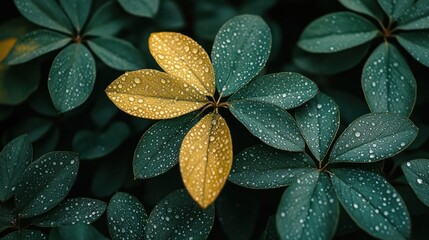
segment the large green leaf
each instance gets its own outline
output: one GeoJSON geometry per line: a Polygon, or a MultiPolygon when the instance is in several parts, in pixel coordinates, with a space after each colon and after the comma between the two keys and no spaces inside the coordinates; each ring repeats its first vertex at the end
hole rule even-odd
{"type": "Polygon", "coordinates": [[[235,93],[228,101],[243,100],[259,101],[273,104],[286,109],[297,107],[315,96],[318,91],[317,85],[309,79],[302,75],[297,73],[287,72],[280,73],[277,73],[265,75],[254,79],[235,93]]]}
{"type": "Polygon", "coordinates": [[[47,235],[41,231],[29,229],[25,229],[21,230],[12,232],[1,238],[1,240],[43,240],[47,239],[47,235]]]}
{"type": "Polygon", "coordinates": [[[377,0],[379,4],[386,14],[393,20],[395,20],[402,16],[405,11],[413,4],[414,0],[399,0],[401,1],[395,0],[377,0]]]}
{"type": "Polygon", "coordinates": [[[314,169],[313,171],[296,179],[296,181],[287,188],[283,195],[276,213],[276,219],[277,229],[281,238],[284,239],[330,239],[334,236],[339,217],[339,205],[333,188],[328,176],[324,173],[314,169]]]}
{"type": "Polygon", "coordinates": [[[87,20],[89,13],[92,1],[93,0],[59,0],[59,1],[63,8],[65,12],[71,21],[71,22],[79,34],[87,20]]]}
{"type": "Polygon", "coordinates": [[[409,119],[397,114],[387,113],[371,113],[363,116],[352,122],[336,141],[331,152],[329,162],[355,162],[366,163],[373,162],[385,159],[395,155],[408,147],[416,137],[418,130],[414,124],[409,119]]]}
{"type": "Polygon", "coordinates": [[[191,238],[194,240],[206,239],[212,227],[214,219],[215,213],[214,205],[209,206],[207,209],[203,210],[191,199],[185,189],[181,189],[170,194],[158,203],[152,211],[149,217],[145,232],[146,236],[146,239],[187,239],[191,238]]]}
{"type": "Polygon", "coordinates": [[[352,12],[338,12],[323,16],[310,23],[304,30],[298,42],[298,46],[307,51],[317,53],[325,53],[336,52],[357,46],[367,42],[375,38],[378,34],[378,30],[376,26],[366,19],[352,12]]]}
{"type": "Polygon", "coordinates": [[[98,230],[91,225],[80,223],[81,224],[70,225],[52,229],[49,235],[49,240],[60,240],[58,239],[65,240],[108,240],[108,238],[107,238],[101,234],[98,230]]]}
{"type": "Polygon", "coordinates": [[[137,240],[144,239],[144,231],[146,223],[148,217],[146,212],[143,206],[138,199],[131,195],[126,193],[118,192],[111,199],[108,206],[107,211],[107,221],[110,234],[113,240],[126,239],[133,240],[137,240]]]}
{"type": "Polygon", "coordinates": [[[0,104],[11,105],[16,105],[20,104],[24,101],[38,88],[40,77],[40,69],[38,64],[29,63],[29,64],[20,65],[16,66],[8,67],[4,65],[0,64],[0,104]]]}
{"type": "Polygon", "coordinates": [[[160,4],[160,0],[117,0],[124,9],[126,11],[131,14],[142,17],[151,17],[155,16],[158,11],[159,6],[160,4]]]}
{"type": "Polygon", "coordinates": [[[48,86],[51,98],[56,109],[61,112],[65,112],[73,109],[84,103],[91,93],[93,88],[96,74],[95,62],[92,55],[86,47],[81,44],[75,43],[70,45],[59,53],[55,59],[50,70],[48,81],[48,86]]]}
{"type": "Polygon", "coordinates": [[[41,157],[30,164],[20,178],[16,187],[15,198],[16,207],[21,217],[30,217],[42,214],[48,211],[54,207],[65,198],[72,186],[76,177],[78,171],[79,163],[77,154],[70,152],[51,152],[41,157]]]}
{"type": "Polygon", "coordinates": [[[315,169],[315,166],[312,160],[307,154],[282,151],[263,145],[256,145],[241,152],[235,156],[232,168],[228,179],[235,184],[249,188],[258,189],[276,188],[286,186],[294,182],[295,179],[315,169]]]}
{"type": "Polygon", "coordinates": [[[425,29],[429,27],[429,0],[416,0],[413,5],[409,7],[405,10],[403,15],[398,19],[398,29],[406,30],[410,30],[425,29]]]}
{"type": "Polygon", "coordinates": [[[270,146],[283,150],[292,151],[304,151],[305,143],[302,137],[294,119],[292,117],[287,111],[275,105],[258,101],[238,100],[232,102],[229,108],[233,114],[251,133],[270,146]]]}
{"type": "Polygon", "coordinates": [[[372,0],[339,0],[340,3],[347,8],[354,11],[365,14],[374,18],[374,19],[382,21],[384,17],[383,12],[379,5],[376,1],[372,0]]]}
{"type": "MultiPolygon", "coordinates": [[[[429,32],[427,29],[426,31],[406,32],[399,32],[397,35],[397,39],[400,44],[410,53],[412,57],[424,65],[429,67],[429,32]]],[[[429,12],[428,15],[429,17],[429,12]]]]}
{"type": "Polygon", "coordinates": [[[219,92],[224,97],[232,94],[245,85],[255,76],[257,75],[264,66],[269,56],[271,45],[271,35],[269,26],[260,17],[252,15],[240,15],[226,22],[220,29],[216,36],[211,53],[211,57],[216,77],[216,85],[219,92]]]}
{"type": "Polygon", "coordinates": [[[92,16],[88,23],[84,29],[84,35],[99,36],[110,36],[114,35],[119,32],[122,27],[124,26],[127,21],[123,16],[121,9],[117,1],[107,1],[100,7],[96,11],[92,16]]]}
{"type": "Polygon", "coordinates": [[[407,180],[419,199],[425,204],[429,206],[429,159],[417,159],[402,164],[401,167],[407,180]]]}
{"type": "Polygon", "coordinates": [[[380,175],[375,172],[349,168],[340,168],[338,169],[332,169],[333,173],[331,179],[338,198],[342,205],[358,226],[374,237],[382,239],[406,239],[410,236],[411,224],[408,212],[404,203],[400,196],[392,186],[380,175]]]}
{"type": "Polygon", "coordinates": [[[0,201],[4,202],[10,198],[14,193],[18,180],[28,165],[31,163],[33,151],[32,146],[29,139],[27,135],[23,135],[16,138],[7,144],[0,153],[0,201]]]}
{"type": "Polygon", "coordinates": [[[373,52],[365,64],[362,76],[362,86],[366,100],[372,112],[388,112],[399,113],[405,116],[410,116],[416,100],[416,90],[417,92],[416,82],[412,72],[402,54],[398,51],[394,45],[387,43],[381,43],[379,47],[373,52]]]}

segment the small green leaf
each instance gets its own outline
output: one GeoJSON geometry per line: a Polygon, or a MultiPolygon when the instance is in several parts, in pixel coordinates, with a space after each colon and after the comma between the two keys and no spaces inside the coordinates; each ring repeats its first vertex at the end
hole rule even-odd
{"type": "Polygon", "coordinates": [[[53,228],[50,233],[49,236],[49,240],[60,240],[58,239],[65,240],[108,240],[108,238],[107,238],[101,234],[98,230],[91,225],[81,223],[79,224],[71,225],[67,226],[63,226],[58,228],[53,228]]]}
{"type": "Polygon", "coordinates": [[[242,100],[232,102],[229,108],[233,114],[251,133],[270,146],[283,150],[290,151],[304,151],[305,143],[302,137],[294,119],[292,117],[287,111],[275,105],[263,102],[242,100]]]}
{"type": "Polygon", "coordinates": [[[407,180],[419,199],[426,205],[429,206],[429,159],[416,159],[402,164],[401,167],[407,180]]]}
{"type": "Polygon", "coordinates": [[[399,0],[401,1],[393,0],[378,0],[378,2],[381,7],[384,11],[392,20],[396,20],[403,15],[404,12],[413,4],[414,0],[399,0]]]}
{"type": "Polygon", "coordinates": [[[429,31],[425,31],[407,32],[399,32],[397,35],[397,39],[400,44],[410,53],[412,57],[424,65],[429,67],[429,31]]]}
{"type": "Polygon", "coordinates": [[[120,31],[122,27],[126,24],[127,20],[123,16],[121,9],[117,1],[108,1],[97,9],[90,20],[87,25],[84,29],[84,34],[94,36],[110,36],[114,35],[120,31]]]}
{"type": "Polygon", "coordinates": [[[75,43],[70,45],[61,51],[54,60],[54,61],[50,70],[48,81],[48,86],[52,101],[57,110],[64,112],[71,110],[81,105],[88,98],[92,91],[94,84],[96,72],[95,63],[92,55],[86,47],[81,44],[75,43]]]}
{"type": "Polygon", "coordinates": [[[148,216],[143,206],[138,199],[131,195],[126,193],[118,192],[111,199],[108,206],[107,211],[107,221],[110,234],[113,240],[125,239],[136,240],[144,239],[144,231],[148,216]]]}
{"type": "Polygon", "coordinates": [[[317,85],[312,81],[301,74],[289,72],[278,73],[270,74],[255,78],[230,97],[229,101],[242,100],[260,101],[273,104],[286,109],[297,107],[310,99],[316,95],[318,91],[317,85]]]}
{"type": "Polygon", "coordinates": [[[307,51],[317,53],[327,53],[336,52],[357,46],[367,42],[375,38],[378,34],[378,30],[376,26],[366,19],[354,13],[348,12],[337,12],[320,17],[308,25],[304,30],[298,42],[298,46],[307,51]]]}
{"type": "Polygon", "coordinates": [[[79,162],[77,154],[70,152],[51,152],[41,157],[30,164],[19,179],[15,194],[15,199],[16,207],[21,217],[25,218],[39,215],[48,211],[54,207],[65,198],[72,186],[78,172],[79,162]]]}
{"type": "Polygon", "coordinates": [[[395,155],[408,147],[416,137],[418,130],[414,124],[409,119],[397,114],[387,113],[371,113],[363,116],[352,122],[336,141],[331,152],[329,162],[350,162],[369,163],[385,159],[395,155]]]}
{"type": "Polygon", "coordinates": [[[46,234],[42,232],[37,230],[23,229],[24,230],[16,231],[12,232],[1,238],[1,240],[43,240],[47,239],[47,235],[46,234]]]}
{"type": "Polygon", "coordinates": [[[65,12],[71,21],[71,22],[79,34],[83,27],[88,17],[92,1],[93,0],[61,0],[59,1],[65,12]]]}
{"type": "Polygon", "coordinates": [[[262,18],[252,15],[241,15],[231,19],[222,26],[216,36],[213,46],[211,56],[216,77],[216,85],[219,92],[224,97],[232,94],[245,85],[255,76],[257,75],[264,66],[269,56],[271,45],[271,35],[269,27],[262,18]]]}
{"type": "Polygon", "coordinates": [[[402,54],[398,51],[394,45],[387,43],[381,43],[379,47],[372,53],[365,64],[362,76],[362,86],[366,100],[372,112],[388,112],[399,113],[405,116],[410,116],[416,100],[416,90],[417,92],[416,82],[412,72],[402,54]]]}
{"type": "Polygon", "coordinates": [[[296,110],[296,118],[297,124],[310,150],[316,159],[319,161],[323,160],[327,153],[334,139],[339,128],[340,113],[337,105],[332,98],[322,93],[319,93],[311,100],[296,110]]]}
{"type": "Polygon", "coordinates": [[[187,239],[191,238],[195,240],[206,239],[212,227],[214,219],[215,213],[214,205],[209,206],[203,211],[191,198],[188,194],[185,189],[180,189],[170,194],[158,203],[152,211],[147,222],[145,234],[146,234],[146,239],[187,239]]]}
{"type": "Polygon", "coordinates": [[[20,104],[26,100],[39,86],[40,74],[40,68],[38,64],[29,63],[27,64],[9,67],[0,64],[0,104],[11,105],[16,105],[20,104]]]}
{"type": "Polygon", "coordinates": [[[429,1],[427,0],[419,0],[414,2],[414,4],[409,7],[405,10],[403,15],[398,19],[398,27],[396,28],[403,30],[413,30],[424,29],[429,28],[429,1]]]}
{"type": "Polygon", "coordinates": [[[294,182],[295,179],[314,170],[316,166],[308,155],[304,153],[298,153],[282,151],[263,145],[256,145],[241,152],[235,156],[231,172],[230,171],[229,181],[241,186],[254,189],[260,189],[277,188],[289,185],[294,182]]]}
{"type": "Polygon", "coordinates": [[[342,5],[351,10],[361,13],[365,14],[374,18],[374,19],[382,21],[384,17],[383,12],[379,5],[376,1],[372,0],[339,0],[342,5]]]}
{"type": "Polygon", "coordinates": [[[377,173],[358,169],[348,168],[341,168],[337,169],[332,169],[333,173],[331,178],[336,194],[342,205],[359,227],[374,237],[382,239],[408,239],[411,229],[411,224],[408,212],[404,203],[400,196],[392,186],[381,176],[377,173]]]}
{"type": "Polygon", "coordinates": [[[117,0],[124,9],[126,11],[131,14],[142,17],[151,17],[155,16],[158,11],[159,6],[160,4],[160,0],[117,0]]]}
{"type": "Polygon", "coordinates": [[[284,239],[330,239],[334,236],[339,217],[339,205],[333,188],[328,176],[324,173],[314,169],[313,171],[296,179],[296,181],[287,188],[283,195],[276,213],[276,219],[277,229],[281,238],[284,239]]]}
{"type": "MultiPolygon", "coordinates": [[[[186,25],[185,20],[183,13],[182,13],[180,8],[175,1],[171,0],[164,0],[160,2],[159,10],[157,14],[155,15],[154,20],[161,28],[170,29],[177,29],[182,28],[186,25]]],[[[194,23],[197,24],[197,22],[194,23]]]]}

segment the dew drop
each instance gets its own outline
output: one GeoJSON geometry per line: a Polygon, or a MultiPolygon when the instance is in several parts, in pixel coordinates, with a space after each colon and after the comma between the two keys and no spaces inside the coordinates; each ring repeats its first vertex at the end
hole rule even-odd
{"type": "Polygon", "coordinates": [[[417,182],[418,184],[422,184],[423,182],[423,180],[419,178],[418,177],[417,182]]]}
{"type": "Polygon", "coordinates": [[[317,104],[317,108],[320,109],[322,108],[322,104],[318,103],[320,104],[317,104]]]}
{"type": "Polygon", "coordinates": [[[361,135],[361,133],[357,131],[357,133],[356,131],[354,135],[356,136],[354,137],[360,137],[361,135]]]}

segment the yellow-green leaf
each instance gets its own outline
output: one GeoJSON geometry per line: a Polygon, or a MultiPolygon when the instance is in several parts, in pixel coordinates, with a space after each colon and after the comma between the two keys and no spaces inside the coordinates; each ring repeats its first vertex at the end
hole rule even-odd
{"type": "Polygon", "coordinates": [[[224,185],[230,172],[233,158],[232,147],[232,142],[230,132],[226,122],[218,113],[210,113],[198,122],[188,133],[183,140],[179,157],[180,170],[184,184],[193,199],[203,208],[205,208],[214,202],[224,185]]]}
{"type": "Polygon", "coordinates": [[[13,38],[9,38],[0,40],[0,63],[6,57],[15,44],[17,40],[17,38],[11,37],[13,38]]]}
{"type": "Polygon", "coordinates": [[[196,90],[188,85],[184,80],[171,76],[166,73],[148,69],[144,69],[125,73],[114,81],[107,87],[106,92],[108,96],[116,106],[125,112],[131,115],[143,118],[156,119],[165,119],[177,117],[193,111],[203,106],[208,103],[207,98],[196,90]]]}

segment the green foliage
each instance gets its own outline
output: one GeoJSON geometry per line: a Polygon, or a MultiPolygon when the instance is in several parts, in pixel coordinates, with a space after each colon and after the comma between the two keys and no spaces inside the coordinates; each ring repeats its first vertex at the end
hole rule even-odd
{"type": "Polygon", "coordinates": [[[429,186],[429,171],[427,171],[429,160],[425,159],[417,159],[402,164],[401,167],[410,185],[420,200],[429,207],[429,190],[428,192],[429,186]]]}
{"type": "Polygon", "coordinates": [[[50,232],[48,239],[51,240],[61,239],[64,240],[91,240],[96,239],[101,240],[105,240],[109,239],[107,238],[101,234],[98,230],[91,225],[81,223],[81,224],[72,225],[64,226],[57,228],[52,229],[50,232]]]}
{"type": "Polygon", "coordinates": [[[118,0],[118,1],[124,9],[126,11],[134,15],[136,15],[142,17],[154,17],[157,12],[159,7],[160,1],[158,0],[118,0]]]}

